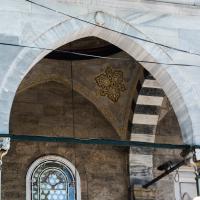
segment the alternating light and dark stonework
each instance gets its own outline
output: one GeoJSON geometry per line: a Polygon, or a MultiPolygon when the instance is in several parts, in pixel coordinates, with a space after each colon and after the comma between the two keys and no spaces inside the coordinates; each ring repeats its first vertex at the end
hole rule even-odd
{"type": "MultiPolygon", "coordinates": [[[[142,84],[139,80],[137,85],[138,97],[136,103],[132,107],[133,113],[132,124],[130,124],[131,141],[135,141],[150,142],[154,143],[155,139],[156,127],[158,123],[159,117],[160,108],[162,104],[164,95],[164,91],[162,90],[157,82],[149,73],[145,72],[144,75],[144,80],[142,84]]],[[[142,185],[148,181],[152,179],[153,171],[153,159],[152,150],[148,148],[131,147],[129,159],[130,159],[130,180],[132,185],[142,185]]]]}

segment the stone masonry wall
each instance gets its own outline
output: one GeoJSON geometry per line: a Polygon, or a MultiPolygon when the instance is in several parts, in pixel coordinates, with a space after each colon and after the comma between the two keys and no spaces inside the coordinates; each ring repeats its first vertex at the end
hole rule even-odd
{"type": "MultiPolygon", "coordinates": [[[[164,96],[163,102],[160,108],[159,113],[159,118],[158,123],[156,127],[155,138],[155,143],[182,144],[181,131],[176,117],[172,107],[169,102],[166,96],[164,96]]],[[[134,187],[134,193],[137,200],[175,200],[175,187],[174,174],[170,174],[151,186],[146,189],[142,189],[142,185],[134,187]]],[[[145,148],[141,148],[137,153],[145,154],[147,152],[152,155],[153,161],[153,175],[150,180],[144,179],[144,184],[163,173],[163,171],[157,171],[157,167],[165,162],[170,160],[176,162],[183,159],[180,156],[180,150],[161,149],[145,148]]],[[[145,156],[143,161],[145,164],[145,156]]],[[[148,165],[147,158],[146,160],[148,165]]]]}
{"type": "MultiPolygon", "coordinates": [[[[61,156],[67,159],[75,165],[80,174],[81,182],[81,186],[82,200],[123,200],[127,199],[128,183],[127,160],[127,155],[128,151],[120,148],[115,148],[96,145],[89,146],[83,145],[69,145],[61,143],[27,142],[12,142],[10,151],[4,159],[3,172],[2,200],[21,200],[25,199],[25,181],[27,170],[33,161],[42,156],[52,154],[61,156]]],[[[71,88],[62,85],[55,82],[49,82],[29,89],[17,95],[13,105],[10,123],[10,132],[14,134],[29,134],[55,136],[68,136],[100,138],[107,138],[120,139],[116,132],[107,121],[91,103],[78,93],[74,92],[74,110],[75,132],[72,131],[72,105],[71,88]]]]}
{"type": "MultiPolygon", "coordinates": [[[[175,114],[171,105],[170,106],[169,100],[165,97],[162,105],[160,114],[159,121],[157,128],[155,142],[160,143],[178,144],[182,144],[181,131],[175,114]]],[[[155,187],[155,199],[158,200],[175,200],[175,188],[174,183],[175,185],[175,180],[174,174],[170,174],[162,179],[156,184],[154,185],[155,187]]],[[[158,175],[163,172],[157,170],[157,167],[165,162],[169,161],[170,160],[174,162],[175,162],[179,161],[183,159],[180,155],[181,150],[160,149],[156,149],[155,151],[154,149],[154,163],[154,177],[158,176],[158,175]]]]}

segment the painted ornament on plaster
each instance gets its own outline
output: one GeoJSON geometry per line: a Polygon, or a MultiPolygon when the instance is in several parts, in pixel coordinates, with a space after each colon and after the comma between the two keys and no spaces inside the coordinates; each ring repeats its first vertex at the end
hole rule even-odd
{"type": "Polygon", "coordinates": [[[116,103],[119,99],[121,95],[121,93],[125,91],[126,89],[124,81],[123,72],[119,70],[113,70],[112,67],[108,66],[105,70],[105,72],[99,75],[95,78],[96,83],[99,88],[99,92],[101,96],[107,96],[112,102],[116,103]]]}

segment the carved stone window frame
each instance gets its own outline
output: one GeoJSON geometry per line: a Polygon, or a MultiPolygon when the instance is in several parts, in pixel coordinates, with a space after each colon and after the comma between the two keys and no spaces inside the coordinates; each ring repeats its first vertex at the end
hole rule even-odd
{"type": "MultiPolygon", "coordinates": [[[[183,167],[179,168],[178,172],[179,176],[178,174],[178,179],[176,182],[174,179],[174,186],[175,198],[176,200],[180,200],[185,199],[182,196],[182,191],[183,193],[181,185],[183,184],[187,184],[191,185],[190,184],[194,185],[194,189],[196,189],[196,183],[195,176],[196,178],[194,170],[192,167],[185,166],[181,166],[183,167]]],[[[175,173],[174,171],[173,176],[176,177],[176,172],[175,173]]],[[[194,197],[198,195],[196,193],[192,195],[194,195],[194,197]]]]}
{"type": "Polygon", "coordinates": [[[31,187],[32,175],[36,168],[41,164],[46,161],[56,161],[60,162],[70,169],[73,174],[75,178],[76,184],[76,200],[81,200],[81,188],[80,177],[78,172],[75,167],[71,162],[64,158],[56,155],[48,155],[39,158],[32,163],[29,168],[27,172],[26,179],[26,200],[31,200],[31,187]]]}

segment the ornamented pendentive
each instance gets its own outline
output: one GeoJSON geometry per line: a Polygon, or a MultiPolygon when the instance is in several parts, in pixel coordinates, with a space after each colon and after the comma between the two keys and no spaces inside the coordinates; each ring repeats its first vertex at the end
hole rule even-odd
{"type": "Polygon", "coordinates": [[[95,80],[99,88],[100,94],[102,96],[107,96],[111,101],[116,102],[118,101],[121,95],[121,92],[123,92],[126,90],[124,82],[123,73],[122,71],[118,70],[113,70],[110,66],[106,68],[105,72],[99,75],[95,78],[95,80]]]}

